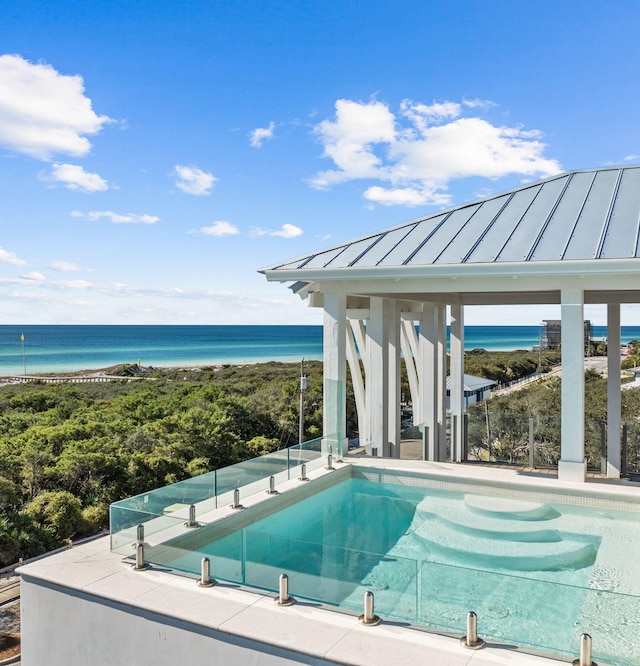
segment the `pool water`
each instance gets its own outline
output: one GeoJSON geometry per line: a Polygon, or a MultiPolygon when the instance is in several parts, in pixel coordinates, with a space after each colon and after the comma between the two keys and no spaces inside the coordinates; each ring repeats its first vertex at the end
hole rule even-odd
{"type": "Polygon", "coordinates": [[[174,568],[198,573],[202,556],[211,557],[213,575],[264,589],[276,590],[279,573],[288,573],[291,594],[361,611],[364,591],[373,590],[377,614],[464,635],[467,611],[477,612],[479,632],[483,637],[550,653],[576,656],[580,633],[587,632],[593,637],[594,657],[612,664],[640,664],[639,623],[640,580],[640,513],[503,497],[455,491],[352,478],[241,528],[218,533],[195,551],[183,551],[169,563],[174,568]]]}

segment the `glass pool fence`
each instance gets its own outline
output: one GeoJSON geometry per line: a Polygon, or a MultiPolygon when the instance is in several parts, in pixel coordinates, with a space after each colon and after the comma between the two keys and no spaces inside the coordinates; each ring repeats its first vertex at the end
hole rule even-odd
{"type": "Polygon", "coordinates": [[[332,451],[336,457],[341,455],[342,448],[336,436],[325,436],[188,479],[113,503],[110,507],[110,521],[111,551],[131,555],[131,543],[138,541],[138,526],[142,526],[147,543],[155,535],[164,540],[171,538],[174,525],[183,525],[190,517],[190,506],[194,506],[198,521],[202,521],[202,516],[220,507],[231,504],[234,499],[234,492],[237,488],[242,498],[268,489],[271,476],[277,484],[298,476],[303,464],[309,472],[326,465],[326,455],[332,451]]]}
{"type": "Polygon", "coordinates": [[[355,612],[362,612],[365,592],[373,592],[376,614],[385,619],[420,625],[455,635],[465,635],[467,612],[474,611],[478,616],[478,634],[483,638],[535,651],[568,657],[578,654],[581,632],[589,633],[593,640],[593,659],[617,666],[638,665],[637,627],[629,620],[637,615],[639,597],[607,589],[595,589],[417,559],[399,557],[297,539],[252,528],[233,529],[219,524],[204,525],[185,537],[184,519],[166,516],[164,526],[183,536],[155,545],[153,537],[145,550],[145,562],[198,577],[202,575],[202,562],[205,557],[212,579],[248,586],[277,594],[281,574],[287,574],[291,597],[331,605],[355,612]]]}
{"type": "MultiPolygon", "coordinates": [[[[491,411],[486,405],[482,407],[474,405],[465,415],[465,442],[463,460],[467,462],[491,462],[535,468],[557,468],[560,457],[561,419],[559,415],[534,415],[491,411]]],[[[584,426],[585,454],[589,470],[606,474],[607,462],[607,424],[604,420],[586,419],[584,426]]],[[[640,476],[640,420],[621,424],[621,476],[640,476]]],[[[402,427],[400,458],[422,459],[422,434],[420,427],[408,423],[402,427]]],[[[451,454],[451,417],[447,415],[445,428],[447,461],[451,454]]]]}

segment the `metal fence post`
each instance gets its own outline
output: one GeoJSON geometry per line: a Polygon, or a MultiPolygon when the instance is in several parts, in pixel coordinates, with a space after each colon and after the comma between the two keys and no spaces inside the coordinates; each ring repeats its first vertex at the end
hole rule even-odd
{"type": "Polygon", "coordinates": [[[622,431],[621,456],[621,477],[628,477],[628,428],[627,424],[623,424],[622,431]]]}
{"type": "Polygon", "coordinates": [[[535,451],[534,428],[534,418],[529,416],[529,466],[531,469],[535,469],[535,451]]]}
{"type": "Polygon", "coordinates": [[[279,592],[278,596],[275,600],[276,605],[281,606],[290,606],[295,603],[295,599],[289,595],[288,578],[287,574],[281,574],[279,578],[279,592]]]}
{"type": "Polygon", "coordinates": [[[580,639],[580,658],[572,661],[572,666],[599,666],[594,662],[592,660],[592,639],[590,635],[586,633],[582,633],[580,639]]]}
{"type": "Polygon", "coordinates": [[[370,591],[366,591],[364,595],[364,613],[359,616],[359,622],[366,626],[378,626],[381,622],[381,618],[374,614],[374,594],[370,591]]]}
{"type": "Polygon", "coordinates": [[[465,413],[463,416],[463,439],[462,462],[468,462],[468,434],[469,416],[465,413]]]}
{"type": "Polygon", "coordinates": [[[607,452],[606,429],[606,423],[602,420],[599,422],[600,426],[601,454],[601,474],[606,477],[607,471],[607,452]]]}
{"type": "Polygon", "coordinates": [[[485,641],[477,636],[477,616],[475,612],[469,612],[467,616],[467,634],[461,638],[460,642],[463,647],[473,650],[481,649],[485,645],[485,641]]]}

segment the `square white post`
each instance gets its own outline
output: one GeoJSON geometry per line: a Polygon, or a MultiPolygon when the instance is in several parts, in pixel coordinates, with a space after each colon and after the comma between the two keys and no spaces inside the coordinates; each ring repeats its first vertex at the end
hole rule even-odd
{"type": "Polygon", "coordinates": [[[436,460],[441,461],[446,461],[446,389],[447,367],[447,348],[446,325],[446,304],[438,304],[436,311],[437,318],[436,322],[437,338],[437,355],[436,359],[437,367],[437,402],[438,434],[437,443],[438,455],[436,460]]]}
{"type": "Polygon", "coordinates": [[[383,456],[388,434],[388,394],[387,390],[388,380],[388,364],[386,360],[387,347],[385,337],[386,328],[384,322],[384,299],[377,297],[370,297],[370,315],[366,328],[366,338],[367,370],[365,395],[366,403],[366,415],[369,425],[366,446],[367,454],[383,456]]]}
{"type": "Polygon", "coordinates": [[[370,315],[366,331],[367,371],[365,396],[367,417],[369,424],[369,440],[367,444],[367,453],[371,454],[372,449],[377,450],[377,456],[397,456],[400,440],[400,302],[393,299],[370,297],[370,315]]]}
{"type": "Polygon", "coordinates": [[[328,447],[332,444],[334,455],[341,457],[344,453],[344,443],[346,439],[346,390],[346,295],[333,293],[324,294],[323,358],[323,435],[322,450],[323,454],[328,453],[328,447]],[[335,436],[337,441],[328,441],[335,436]]]}
{"type": "Polygon", "coordinates": [[[453,462],[461,462],[463,457],[464,419],[465,408],[464,391],[464,321],[463,306],[459,304],[451,304],[450,360],[450,413],[454,421],[451,428],[452,438],[452,444],[451,457],[453,462]]]}
{"type": "Polygon", "coordinates": [[[386,331],[387,358],[388,368],[388,402],[387,409],[388,413],[387,432],[387,448],[386,455],[392,458],[400,459],[401,425],[401,302],[394,299],[385,299],[385,315],[384,319],[386,331]]]}
{"type": "Polygon", "coordinates": [[[438,460],[438,440],[439,430],[437,406],[438,372],[437,360],[438,344],[437,319],[437,307],[434,303],[424,302],[419,325],[419,381],[421,406],[420,411],[422,424],[426,429],[426,449],[423,453],[424,459],[433,461],[438,460]]]}
{"type": "Polygon", "coordinates": [[[620,304],[611,302],[607,306],[607,442],[607,478],[619,478],[621,471],[621,356],[620,352],[621,342],[620,315],[620,304]]]}
{"type": "Polygon", "coordinates": [[[558,465],[558,478],[565,481],[582,482],[586,481],[586,461],[584,453],[584,310],[583,291],[578,286],[561,289],[561,361],[562,365],[561,412],[561,458],[558,465]]]}

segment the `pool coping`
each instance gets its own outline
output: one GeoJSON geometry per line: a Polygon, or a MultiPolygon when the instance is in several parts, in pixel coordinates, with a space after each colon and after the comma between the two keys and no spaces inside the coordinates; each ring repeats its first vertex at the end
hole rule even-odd
{"type": "MultiPolygon", "coordinates": [[[[80,595],[97,603],[115,604],[126,612],[141,611],[192,627],[194,632],[203,627],[226,636],[232,636],[274,649],[278,649],[313,659],[302,663],[330,663],[377,666],[414,661],[421,664],[427,660],[440,666],[550,666],[568,661],[523,653],[512,647],[490,642],[483,650],[471,651],[460,646],[459,639],[411,627],[401,622],[387,621],[376,627],[363,627],[354,614],[301,601],[290,607],[279,607],[274,604],[273,595],[232,584],[220,584],[210,588],[198,587],[194,579],[178,575],[165,569],[153,567],[145,571],[134,571],[121,555],[109,551],[109,538],[105,537],[35,561],[18,569],[25,585],[44,586],[69,594],[80,595]]],[[[390,472],[403,471],[422,471],[439,478],[475,482],[491,481],[553,491],[563,490],[595,497],[621,499],[640,504],[640,484],[613,485],[594,483],[581,484],[523,475],[519,471],[449,464],[358,457],[346,459],[338,469],[351,465],[390,472]]],[[[243,501],[248,506],[271,501],[262,493],[243,501]]],[[[299,481],[293,480],[281,485],[281,492],[301,486],[299,481]]],[[[317,469],[314,478],[335,472],[317,469]]],[[[27,642],[31,639],[27,633],[22,639],[27,642]]]]}

